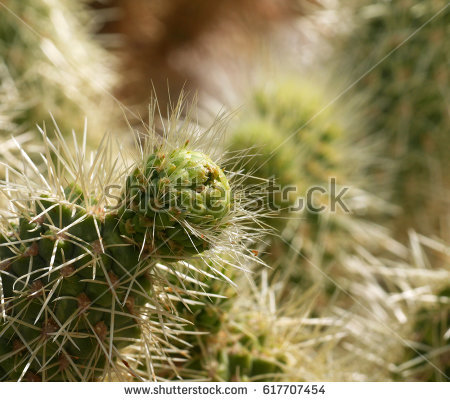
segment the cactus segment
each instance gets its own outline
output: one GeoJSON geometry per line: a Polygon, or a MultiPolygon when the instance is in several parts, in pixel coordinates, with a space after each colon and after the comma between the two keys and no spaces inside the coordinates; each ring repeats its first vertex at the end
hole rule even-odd
{"type": "Polygon", "coordinates": [[[136,244],[144,244],[147,253],[159,256],[178,258],[201,253],[212,246],[211,233],[220,232],[226,221],[226,217],[230,210],[231,198],[231,189],[224,172],[207,156],[200,152],[181,148],[166,154],[162,152],[151,155],[147,160],[143,169],[137,167],[128,178],[124,197],[125,205],[118,213],[120,235],[127,237],[136,244]]]}
{"type": "MultiPolygon", "coordinates": [[[[78,181],[67,184],[66,177],[81,169],[72,154],[57,155],[66,170],[47,180],[41,175],[36,181],[44,182],[44,187],[35,184],[27,177],[19,178],[19,183],[7,182],[20,202],[12,215],[4,216],[0,228],[0,367],[1,381],[82,381],[103,379],[113,374],[119,377],[118,364],[124,362],[122,351],[136,344],[145,345],[145,350],[157,350],[164,360],[163,342],[159,344],[159,333],[166,335],[171,327],[183,326],[192,317],[191,337],[199,330],[216,332],[220,329],[221,311],[213,306],[190,311],[191,317],[182,312],[181,299],[196,297],[203,292],[191,293],[183,283],[190,274],[180,277],[161,272],[156,269],[162,259],[172,259],[168,266],[193,257],[213,248],[223,238],[230,243],[221,242],[240,257],[246,250],[239,238],[239,228],[233,219],[231,187],[223,170],[204,153],[188,148],[187,141],[184,146],[169,150],[159,147],[157,152],[149,152],[130,169],[124,166],[117,179],[122,181],[124,189],[116,206],[109,204],[103,188],[97,185],[114,177],[114,170],[104,172],[105,153],[93,159],[94,165],[90,167],[95,184],[83,177],[78,181]],[[156,333],[144,335],[152,327],[156,333]],[[55,183],[54,189],[48,183],[55,183]]],[[[49,151],[56,149],[43,132],[49,151]]],[[[238,214],[246,212],[238,206],[238,214]]],[[[58,141],[66,141],[59,134],[58,141]]]]}
{"type": "Polygon", "coordinates": [[[0,324],[2,345],[12,356],[0,362],[4,379],[14,380],[25,379],[32,374],[34,380],[66,380],[80,375],[80,368],[90,369],[78,379],[94,379],[102,373],[107,362],[103,351],[112,339],[113,348],[123,347],[139,339],[141,330],[138,321],[139,306],[133,302],[137,298],[144,305],[143,291],[148,291],[147,275],[146,271],[138,272],[140,268],[137,256],[125,254],[127,258],[114,258],[118,254],[116,243],[108,243],[112,236],[98,237],[96,226],[102,236],[106,225],[100,219],[80,209],[72,216],[72,211],[64,205],[51,201],[45,201],[41,207],[55,211],[41,226],[25,219],[21,220],[16,232],[2,237],[2,266],[1,277],[6,310],[6,320],[0,324]],[[12,251],[12,244],[19,238],[27,243],[31,234],[40,236],[40,241],[24,244],[12,251]],[[36,356],[30,360],[27,351],[28,347],[36,352],[36,356]],[[56,336],[64,330],[65,336],[56,336]],[[145,282],[144,288],[140,284],[141,279],[145,282]],[[84,220],[77,224],[84,215],[84,220]]]}

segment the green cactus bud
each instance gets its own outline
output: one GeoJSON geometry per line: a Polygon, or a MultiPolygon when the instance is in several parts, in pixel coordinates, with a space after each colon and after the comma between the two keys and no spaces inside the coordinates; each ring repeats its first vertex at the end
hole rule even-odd
{"type": "Polygon", "coordinates": [[[224,224],[224,219],[231,209],[231,189],[224,172],[203,153],[182,148],[166,154],[160,152],[149,157],[143,169],[138,168],[128,177],[125,197],[126,205],[120,225],[120,233],[140,243],[145,242],[150,253],[178,258],[200,253],[213,246],[206,233],[219,230],[224,224]]]}

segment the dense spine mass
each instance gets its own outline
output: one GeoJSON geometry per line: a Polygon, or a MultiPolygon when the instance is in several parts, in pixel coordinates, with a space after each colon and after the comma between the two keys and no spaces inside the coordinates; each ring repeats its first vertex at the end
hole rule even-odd
{"type": "Polygon", "coordinates": [[[1,283],[1,303],[3,318],[0,324],[0,379],[5,380],[92,380],[103,377],[114,359],[120,358],[120,350],[138,340],[148,315],[144,305],[152,300],[152,268],[159,257],[178,259],[200,253],[211,246],[211,237],[203,234],[206,229],[217,234],[226,222],[226,216],[230,209],[231,191],[223,171],[203,153],[189,150],[185,147],[166,154],[161,152],[148,156],[143,170],[139,165],[129,177],[117,209],[108,210],[97,203],[94,198],[87,200],[77,185],[68,186],[64,191],[65,199],[52,199],[42,196],[31,202],[30,213],[19,215],[19,220],[8,224],[8,230],[3,232],[0,239],[1,283]]]}
{"type": "MultiPolygon", "coordinates": [[[[239,294],[248,284],[243,271],[235,270],[228,271],[221,266],[215,266],[214,261],[203,261],[203,265],[212,266],[214,274],[208,276],[200,275],[194,276],[198,285],[191,285],[198,296],[191,300],[180,298],[175,301],[174,306],[179,316],[191,323],[183,328],[183,334],[178,338],[179,343],[187,342],[191,345],[189,359],[180,361],[175,372],[165,370],[159,373],[162,378],[174,380],[177,375],[185,380],[238,381],[277,381],[285,376],[286,354],[273,343],[270,330],[264,325],[265,321],[253,308],[246,310],[235,306],[239,299],[252,299],[253,295],[239,294]],[[237,284],[236,290],[224,278],[237,284]]],[[[173,291],[183,293],[183,289],[178,287],[173,291]]],[[[176,278],[171,278],[170,283],[177,283],[176,278]]],[[[185,270],[178,273],[184,275],[189,272],[185,270]]]]}

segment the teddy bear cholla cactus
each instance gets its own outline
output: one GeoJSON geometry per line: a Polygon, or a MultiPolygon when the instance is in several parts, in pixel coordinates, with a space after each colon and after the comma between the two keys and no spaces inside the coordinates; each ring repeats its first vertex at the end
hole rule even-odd
{"type": "MultiPolygon", "coordinates": [[[[201,135],[192,124],[178,122],[180,103],[161,136],[156,135],[152,125],[143,140],[137,140],[137,158],[131,164],[123,152],[114,157],[112,141],[105,141],[88,162],[85,145],[70,149],[59,131],[53,143],[42,130],[46,152],[42,155],[47,178],[22,149],[25,168],[23,172],[10,169],[9,180],[1,183],[1,192],[10,204],[2,216],[1,261],[1,277],[0,372],[2,380],[86,380],[120,378],[122,374],[118,367],[121,363],[138,378],[142,378],[127,361],[126,346],[138,345],[147,361],[162,361],[171,366],[170,354],[175,348],[171,344],[179,331],[170,329],[186,320],[177,316],[171,297],[190,298],[189,271],[182,276],[176,275],[182,262],[190,259],[217,258],[224,263],[224,250],[227,257],[244,258],[248,254],[246,244],[253,234],[244,232],[245,220],[254,218],[256,214],[247,212],[238,191],[234,192],[224,171],[198,148],[199,144],[211,142],[210,134],[221,130],[220,125],[215,125],[201,135]],[[175,274],[177,283],[170,283],[170,273],[175,274]],[[113,184],[116,192],[109,195],[113,184]]],[[[151,363],[147,369],[148,379],[157,378],[151,363]]]]}

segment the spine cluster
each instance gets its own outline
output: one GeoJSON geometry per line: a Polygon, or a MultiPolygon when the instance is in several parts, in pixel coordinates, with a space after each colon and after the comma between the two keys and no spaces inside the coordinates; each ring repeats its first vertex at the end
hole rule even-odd
{"type": "Polygon", "coordinates": [[[31,202],[30,211],[19,214],[18,219],[10,221],[0,240],[2,321],[0,325],[0,377],[4,380],[93,380],[102,377],[120,354],[120,350],[138,341],[142,334],[143,321],[151,319],[145,304],[153,302],[155,281],[152,268],[160,258],[180,259],[199,254],[212,246],[210,238],[224,227],[230,208],[231,190],[224,172],[204,154],[184,147],[165,154],[161,152],[149,155],[144,161],[144,168],[138,165],[126,179],[126,185],[117,208],[110,210],[98,204],[93,193],[88,200],[76,184],[66,186],[63,200],[41,196],[31,202]]]}

